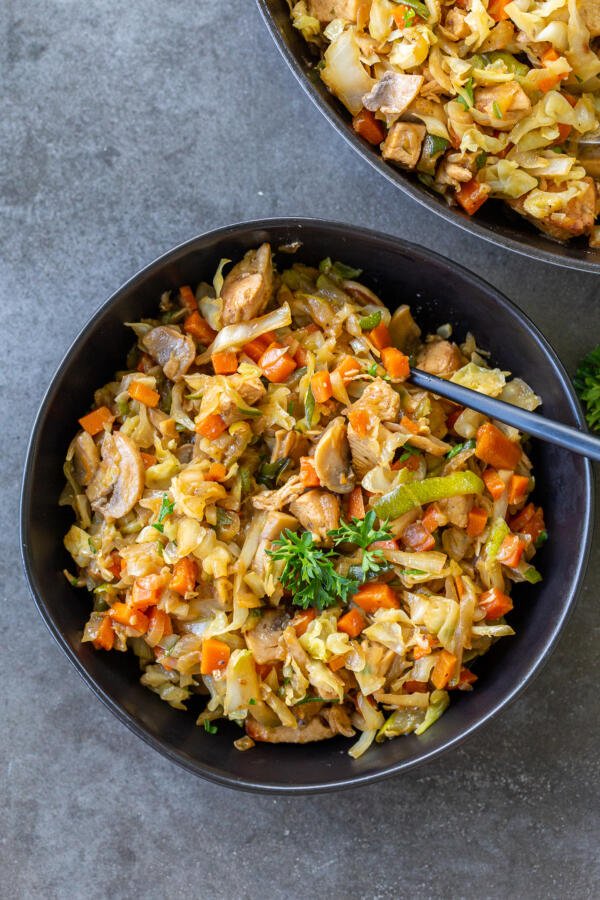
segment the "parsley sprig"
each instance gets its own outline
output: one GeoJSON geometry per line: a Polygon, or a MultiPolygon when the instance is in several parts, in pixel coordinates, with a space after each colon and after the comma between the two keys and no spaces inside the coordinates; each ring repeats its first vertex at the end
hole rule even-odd
{"type": "Polygon", "coordinates": [[[585,405],[587,423],[592,431],[600,432],[600,344],[582,360],[575,376],[574,383],[580,398],[585,405]]]}
{"type": "Polygon", "coordinates": [[[162,534],[164,531],[164,527],[163,523],[165,518],[173,513],[174,507],[174,502],[168,500],[168,494],[163,493],[161,506],[158,515],[157,522],[151,525],[162,534]]]}
{"type": "Polygon", "coordinates": [[[362,571],[364,576],[363,582],[368,575],[377,574],[382,567],[381,560],[383,556],[382,550],[378,548],[372,550],[368,549],[370,545],[378,541],[390,540],[391,534],[386,522],[381,523],[379,530],[375,526],[376,513],[372,510],[366,514],[364,519],[353,518],[349,523],[342,521],[339,528],[328,532],[333,539],[335,546],[345,543],[354,543],[363,550],[361,564],[362,571]]]}

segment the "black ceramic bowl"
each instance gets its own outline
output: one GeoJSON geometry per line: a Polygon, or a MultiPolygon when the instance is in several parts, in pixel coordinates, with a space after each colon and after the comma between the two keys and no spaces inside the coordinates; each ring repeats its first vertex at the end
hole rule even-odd
{"type": "Polygon", "coordinates": [[[586,238],[580,238],[566,244],[556,242],[540,232],[500,201],[487,202],[473,218],[459,209],[449,207],[441,196],[424,185],[414,176],[387,163],[382,159],[378,149],[357,135],[352,129],[350,115],[343,105],[331,94],[316,73],[314,67],[318,59],[311,53],[311,49],[291,23],[287,0],[257,0],[260,11],[280,52],[304,90],[342,137],[376,170],[399,189],[447,221],[486,240],[535,259],[585,271],[600,273],[600,250],[591,249],[586,238]]]}
{"type": "Polygon", "coordinates": [[[500,365],[525,378],[544,399],[545,415],[582,428],[582,416],[568,378],[552,350],[534,326],[499,292],[462,268],[430,252],[385,235],[344,225],[310,220],[285,219],[236,225],[194,239],[158,259],[122,287],[95,315],[67,353],[51,383],[34,426],[26,466],[22,498],[22,551],[29,583],[40,612],[55,638],[93,691],[134,732],[171,759],[196,774],[229,786],[259,791],[301,793],[361,784],[403,771],[456,745],[513,699],[546,660],[572,608],[587,560],[592,512],[591,471],[589,462],[553,446],[538,444],[534,450],[538,502],[543,503],[551,539],[538,557],[544,583],[515,590],[515,610],[510,617],[517,636],[500,641],[478,664],[479,681],[473,693],[457,692],[446,715],[421,737],[409,736],[374,746],[357,762],[347,756],[348,741],[341,739],[306,746],[260,745],[243,754],[231,746],[240,729],[226,722],[214,736],[195,726],[195,712],[175,711],[139,683],[139,668],[131,654],[97,652],[79,639],[91,605],[87,594],[70,586],[60,572],[71,563],[61,541],[72,520],[71,511],[56,504],[63,485],[62,463],[78,418],[89,406],[95,388],[110,380],[132,344],[132,333],[123,323],[154,314],[161,292],[185,284],[211,279],[220,257],[235,258],[266,240],[275,248],[297,239],[303,243],[295,257],[278,253],[280,267],[295,259],[313,264],[326,255],[364,269],[364,280],[392,307],[408,301],[425,331],[451,321],[460,340],[471,329],[500,365]]]}

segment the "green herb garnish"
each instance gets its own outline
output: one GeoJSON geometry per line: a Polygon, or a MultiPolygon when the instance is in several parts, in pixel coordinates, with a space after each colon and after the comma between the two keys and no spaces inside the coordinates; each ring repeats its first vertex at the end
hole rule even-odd
{"type": "Polygon", "coordinates": [[[475,162],[477,170],[479,170],[486,164],[488,156],[488,152],[482,151],[476,156],[475,162]]]}
{"type": "Polygon", "coordinates": [[[218,731],[218,727],[210,722],[209,720],[204,720],[204,729],[206,733],[212,734],[216,734],[218,731]]]}
{"type": "Polygon", "coordinates": [[[592,431],[600,432],[600,344],[582,360],[577,371],[574,382],[578,394],[585,406],[587,423],[592,431]]]}
{"type": "Polygon", "coordinates": [[[476,445],[476,442],[473,438],[465,442],[455,445],[446,455],[446,460],[450,460],[464,450],[474,449],[476,445]]]}
{"type": "Polygon", "coordinates": [[[367,576],[378,572],[381,567],[380,561],[383,557],[383,551],[379,548],[369,550],[370,545],[376,542],[391,539],[391,534],[386,522],[381,523],[379,530],[374,526],[376,515],[371,509],[362,520],[354,518],[349,522],[341,521],[339,528],[328,532],[329,536],[333,539],[335,546],[345,543],[352,543],[359,547],[363,550],[361,565],[364,581],[367,576]]]}
{"type": "Polygon", "coordinates": [[[161,506],[158,514],[157,522],[151,525],[162,534],[164,531],[164,527],[163,523],[165,518],[173,513],[174,507],[174,502],[168,500],[168,496],[167,493],[163,493],[161,506]]]}
{"type": "Polygon", "coordinates": [[[329,257],[321,261],[319,265],[319,271],[323,274],[337,277],[343,280],[352,280],[358,278],[362,273],[362,269],[354,268],[346,265],[338,261],[333,262],[329,257]]]}
{"type": "Polygon", "coordinates": [[[280,579],[281,584],[293,594],[292,603],[305,609],[312,607],[321,611],[342,601],[346,603],[351,595],[355,593],[359,585],[357,581],[340,575],[333,566],[334,552],[321,549],[315,544],[312,533],[306,531],[300,534],[285,529],[278,540],[273,542],[272,549],[266,552],[275,560],[285,563],[280,579]]]}
{"type": "Polygon", "coordinates": [[[427,6],[420,0],[396,0],[396,2],[401,2],[401,5],[411,8],[417,14],[424,19],[428,19],[430,14],[427,6]]]}
{"type": "Polygon", "coordinates": [[[548,539],[548,532],[544,529],[537,538],[534,543],[535,548],[538,549],[544,545],[548,539]]]}

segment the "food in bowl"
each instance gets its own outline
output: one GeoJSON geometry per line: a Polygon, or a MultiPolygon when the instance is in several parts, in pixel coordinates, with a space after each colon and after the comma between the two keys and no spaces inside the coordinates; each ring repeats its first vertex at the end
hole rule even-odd
{"type": "Polygon", "coordinates": [[[470,690],[477,679],[471,664],[499,638],[514,633],[505,618],[512,608],[511,585],[542,579],[531,560],[547,536],[542,509],[531,501],[532,467],[519,432],[414,387],[409,380],[409,356],[426,371],[532,409],[541,401],[525,383],[490,365],[472,335],[456,345],[447,324],[424,339],[406,304],[391,312],[359,278],[362,272],[325,258],[317,269],[299,263],[275,269],[270,245],[264,244],[235,263],[220,261],[213,281],[163,294],[155,319],[129,323],[137,339],[123,370],[98,391],[66,453],[64,503],[73,507],[77,518],[64,539],[78,569],[68,580],[93,593],[93,608],[82,637],[100,650],[132,651],[141,659],[141,682],[178,710],[199,693],[208,700],[197,722],[211,733],[223,716],[239,723],[247,733],[235,743],[243,751],[256,741],[300,743],[359,734],[349,751],[357,758],[375,741],[428,729],[448,706],[450,690],[470,690]]]}
{"type": "Polygon", "coordinates": [[[600,127],[600,6],[597,0],[445,0],[289,0],[293,23],[321,57],[316,68],[328,89],[343,103],[353,117],[353,127],[366,141],[381,148],[381,156],[391,164],[413,172],[423,183],[472,216],[488,199],[499,199],[552,238],[561,241],[584,235],[594,247],[600,246],[600,226],[596,225],[600,166],[600,143],[585,143],[600,127]]]}

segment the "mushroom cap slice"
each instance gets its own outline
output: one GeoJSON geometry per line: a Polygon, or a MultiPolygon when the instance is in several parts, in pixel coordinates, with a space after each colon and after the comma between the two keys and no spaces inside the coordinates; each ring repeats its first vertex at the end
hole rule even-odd
{"type": "Polygon", "coordinates": [[[342,416],[334,419],[327,427],[316,446],[314,458],[314,466],[322,485],[333,492],[344,494],[351,492],[354,486],[355,477],[351,465],[350,447],[348,442],[346,425],[342,416]]]}
{"type": "MultiPolygon", "coordinates": [[[[144,466],[140,453],[135,444],[129,437],[119,432],[115,432],[110,446],[115,452],[115,457],[110,460],[110,464],[117,464],[117,475],[109,501],[100,511],[107,518],[117,519],[127,514],[141,498],[144,488],[144,466]]],[[[103,443],[103,459],[105,454],[103,443]]],[[[111,451],[107,449],[107,453],[111,451]]]]}
{"type": "Polygon", "coordinates": [[[74,439],[73,448],[73,460],[75,477],[78,483],[83,486],[88,486],[91,482],[100,464],[100,455],[96,444],[93,438],[89,433],[83,431],[74,439]]]}
{"type": "Polygon", "coordinates": [[[142,346],[161,366],[168,379],[175,380],[185,374],[194,361],[196,354],[196,346],[191,336],[182,334],[179,330],[171,326],[158,326],[149,331],[141,340],[142,346]]]}

